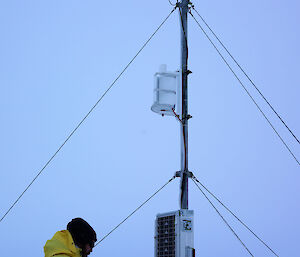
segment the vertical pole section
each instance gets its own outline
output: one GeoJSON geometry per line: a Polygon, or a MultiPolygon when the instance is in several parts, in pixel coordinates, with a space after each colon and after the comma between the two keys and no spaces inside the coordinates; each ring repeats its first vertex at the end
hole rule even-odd
{"type": "Polygon", "coordinates": [[[179,4],[180,23],[181,33],[181,60],[182,82],[182,111],[181,116],[182,122],[180,126],[181,142],[181,196],[180,201],[181,209],[188,209],[188,94],[187,90],[188,72],[188,57],[187,34],[187,17],[189,0],[182,0],[179,4]]]}

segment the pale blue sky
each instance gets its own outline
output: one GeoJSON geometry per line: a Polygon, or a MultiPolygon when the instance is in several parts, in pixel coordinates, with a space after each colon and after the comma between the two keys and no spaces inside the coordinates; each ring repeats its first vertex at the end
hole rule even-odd
{"type": "MultiPolygon", "coordinates": [[[[2,1],[0,3],[0,56],[1,116],[0,139],[1,144],[0,217],[4,213],[129,61],[172,9],[168,1],[112,1],[107,4],[103,1],[48,1],[2,1]]],[[[179,124],[174,118],[158,116],[151,111],[153,83],[153,75],[162,63],[166,63],[171,71],[178,69],[180,61],[179,19],[176,11],[63,149],[0,225],[1,256],[43,256],[43,245],[58,230],[63,229],[72,217],[83,217],[94,227],[100,239],[167,180],[180,168],[179,124]]],[[[189,76],[189,112],[193,117],[189,123],[189,169],[281,256],[298,256],[300,251],[299,191],[300,167],[290,155],[211,46],[193,20],[189,17],[189,69],[194,73],[189,76]]],[[[196,9],[201,13],[298,137],[300,137],[299,106],[300,85],[299,72],[300,46],[299,27],[299,1],[257,0],[249,2],[231,0],[227,1],[192,1],[196,9]]],[[[156,214],[178,209],[178,178],[97,247],[91,256],[135,256],[152,257],[154,253],[154,222],[156,214]]],[[[236,257],[249,256],[195,186],[190,183],[190,209],[195,210],[195,241],[196,255],[208,257],[225,256],[236,257]]],[[[273,256],[267,249],[220,208],[222,212],[255,256],[273,256]]],[[[300,147],[276,118],[244,78],[246,85],[296,155],[300,160],[300,147]]]]}

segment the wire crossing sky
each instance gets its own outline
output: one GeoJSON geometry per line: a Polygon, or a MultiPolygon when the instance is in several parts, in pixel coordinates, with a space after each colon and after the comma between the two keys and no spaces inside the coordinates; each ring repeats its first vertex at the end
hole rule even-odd
{"type": "MultiPolygon", "coordinates": [[[[237,219],[240,223],[241,224],[250,232],[262,243],[276,256],[278,256],[271,247],[266,244],[256,233],[254,233],[252,229],[251,229],[235,215],[227,206],[223,203],[209,190],[195,177],[193,177],[193,182],[196,183],[196,182],[200,184],[202,188],[203,188],[218,202],[231,214],[233,215],[233,217],[237,219]]],[[[204,191],[197,186],[199,185],[196,185],[200,190],[203,195],[204,195],[206,199],[208,199],[207,195],[203,192],[204,191]]],[[[209,201],[214,208],[216,208],[212,203],[210,200],[209,201]]],[[[218,214],[220,214],[219,211],[218,212],[217,210],[218,214]]]]}
{"type": "Polygon", "coordinates": [[[237,234],[234,230],[229,224],[219,211],[215,206],[210,200],[201,188],[197,185],[195,181],[193,179],[193,181],[198,188],[204,196],[209,202],[214,209],[221,218],[223,221],[231,231],[238,240],[249,254],[250,256],[254,256],[245,244],[237,234]]]}
{"type": "Polygon", "coordinates": [[[165,184],[156,191],[140,205],[124,219],[108,233],[94,245],[96,246],[100,243],[105,239],[120,226],[126,221],[142,207],[156,195],[166,186],[172,181],[176,178],[175,177],[174,175],[172,178],[168,180],[165,184]]]}
{"type": "Polygon", "coordinates": [[[265,101],[271,109],[276,115],[288,130],[298,143],[300,144],[300,142],[299,140],[289,127],[287,125],[282,118],[270,103],[265,97],[252,80],[240,65],[237,61],[232,55],[227,48],[222,42],[219,38],[214,32],[204,19],[194,7],[193,5],[192,7],[193,9],[198,15],[206,26],[214,36],[234,62],[247,78],[251,83],[260,95],[265,101]]]}
{"type": "MultiPolygon", "coordinates": [[[[0,213],[4,214],[36,175],[49,159],[49,153],[54,153],[86,113],[119,74],[157,27],[160,17],[165,17],[173,8],[168,1],[140,2],[134,0],[129,2],[114,1],[107,7],[98,1],[41,1],[33,0],[22,2],[13,0],[0,2],[0,32],[3,38],[0,42],[1,128],[1,200],[0,213]]],[[[11,256],[11,248],[14,256],[43,256],[43,245],[56,231],[64,229],[73,217],[83,217],[95,228],[98,238],[103,238],[111,228],[135,209],[137,203],[143,202],[145,194],[154,192],[180,168],[179,122],[173,117],[162,117],[150,111],[153,99],[153,77],[161,64],[167,64],[169,72],[180,69],[180,18],[178,12],[174,12],[150,43],[118,80],[118,88],[101,100],[101,108],[96,108],[72,139],[47,167],[47,172],[24,195],[16,208],[1,222],[0,239],[3,243],[2,256],[11,256]],[[18,235],[18,248],[15,247],[14,235],[18,235]]],[[[189,168],[197,178],[234,210],[238,210],[237,216],[244,221],[280,256],[297,256],[300,249],[298,238],[300,209],[295,203],[300,200],[299,183],[300,177],[299,166],[289,155],[262,117],[255,110],[247,95],[237,87],[238,83],[201,33],[190,14],[188,18],[189,71],[188,94],[189,104],[189,168]]],[[[247,2],[233,0],[229,2],[194,1],[195,9],[209,21],[209,25],[252,80],[295,135],[300,135],[299,110],[300,89],[298,77],[300,50],[298,2],[294,0],[282,2],[268,0],[247,2]]],[[[154,221],[157,214],[177,210],[179,206],[179,183],[168,184],[168,190],[163,190],[135,215],[99,244],[91,256],[133,256],[142,251],[146,257],[153,256],[154,221]]],[[[190,187],[189,208],[195,212],[195,246],[197,255],[241,257],[249,255],[206,202],[199,197],[199,192],[190,187]]],[[[300,156],[299,144],[241,71],[237,68],[236,73],[280,135],[296,158],[300,156]]],[[[272,252],[242,227],[229,212],[223,215],[254,256],[275,256],[272,252]]],[[[234,60],[227,58],[229,65],[235,67],[234,60]]],[[[226,55],[226,50],[220,47],[219,52],[226,55]]]]}
{"type": "Polygon", "coordinates": [[[171,12],[164,20],[140,49],[136,54],[125,67],[122,71],[101,96],[98,100],[88,112],[84,117],[72,131],[66,139],[57,150],[46,163],[30,183],[6,212],[2,217],[0,220],[1,223],[2,221],[11,210],[14,207],[24,194],[30,187],[41,174],[44,170],[50,163],[69,140],[77,130],[94,110],[100,102],[115,84],[118,80],[120,78],[130,65],[146,46],[150,41],[152,38],[158,31],[161,27],[167,20],[173,12],[175,10],[174,8],[171,12]]]}
{"type": "MultiPolygon", "coordinates": [[[[300,162],[287,144],[277,131],[274,126],[266,115],[265,113],[260,107],[257,102],[249,92],[236,73],[229,64],[216,46],[200,24],[195,18],[192,13],[190,13],[202,31],[209,40],[227,66],[233,74],[245,91],[255,105],[258,109],[269,124],[275,133],[282,142],[286,148],[295,160],[296,161],[299,166],[300,164],[300,162]]],[[[294,136],[293,132],[292,135],[294,136]]]]}

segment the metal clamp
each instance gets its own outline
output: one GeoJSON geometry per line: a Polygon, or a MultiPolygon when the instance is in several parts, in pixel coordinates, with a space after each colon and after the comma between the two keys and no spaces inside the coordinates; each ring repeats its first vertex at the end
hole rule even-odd
{"type": "Polygon", "coordinates": [[[188,120],[193,117],[189,114],[187,114],[187,115],[182,117],[182,120],[188,120]]]}
{"type": "MultiPolygon", "coordinates": [[[[176,171],[175,173],[175,177],[181,177],[181,174],[184,172],[180,171],[176,171]]],[[[192,172],[188,171],[186,172],[189,178],[193,178],[194,176],[192,172]]]]}

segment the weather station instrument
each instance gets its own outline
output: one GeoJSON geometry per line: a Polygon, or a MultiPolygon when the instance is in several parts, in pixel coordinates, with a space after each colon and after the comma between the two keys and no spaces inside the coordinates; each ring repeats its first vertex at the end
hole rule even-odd
{"type": "Polygon", "coordinates": [[[188,97],[187,86],[189,73],[187,59],[188,55],[187,44],[187,15],[190,2],[187,0],[183,0],[177,3],[180,15],[181,41],[181,66],[179,70],[174,72],[167,71],[167,65],[161,65],[159,71],[154,76],[154,102],[151,108],[152,111],[163,116],[175,116],[180,122],[181,148],[181,164],[180,171],[176,172],[176,176],[181,178],[180,189],[180,209],[172,212],[157,214],[155,225],[155,257],[195,257],[194,240],[194,230],[193,221],[194,211],[188,209],[188,180],[192,174],[188,169],[188,120],[191,116],[188,113],[188,97]]]}

